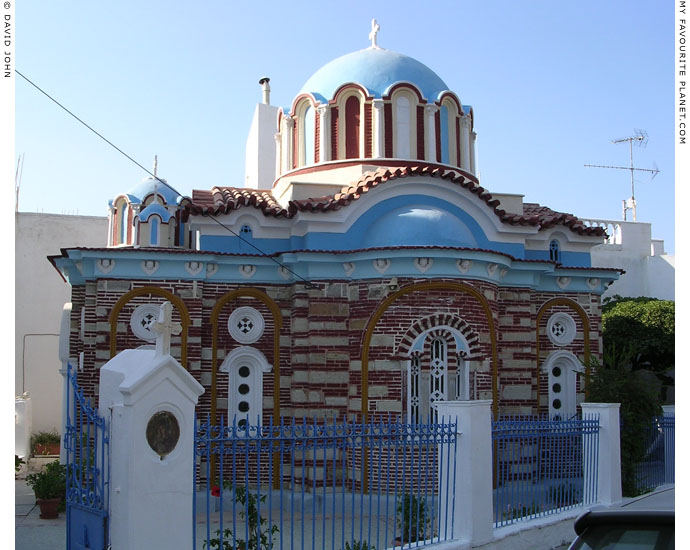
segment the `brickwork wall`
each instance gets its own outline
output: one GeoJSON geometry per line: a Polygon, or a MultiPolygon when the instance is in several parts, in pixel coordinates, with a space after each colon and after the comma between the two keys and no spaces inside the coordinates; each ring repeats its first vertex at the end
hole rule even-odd
{"type": "MultiPolygon", "coordinates": [[[[389,288],[389,279],[367,281],[340,281],[320,282],[307,289],[304,284],[247,285],[265,292],[281,311],[280,350],[280,412],[285,417],[334,419],[361,413],[362,351],[367,324],[381,303],[398,289],[389,288]]],[[[470,399],[492,399],[492,353],[489,324],[480,302],[469,293],[437,289],[407,293],[392,303],[380,318],[372,334],[369,353],[369,409],[373,417],[406,412],[407,360],[412,339],[436,320],[440,324],[455,323],[470,345],[469,374],[470,399]]],[[[77,376],[89,395],[98,395],[98,369],[110,358],[109,315],[117,301],[132,289],[153,285],[172,292],[182,299],[192,320],[188,330],[187,367],[207,390],[200,398],[198,409],[202,415],[211,410],[212,345],[211,314],[218,301],[227,293],[242,287],[237,285],[207,281],[166,281],[102,279],[72,288],[71,358],[84,354],[84,368],[77,376]],[[81,308],[85,308],[83,339],[80,335],[81,308]]],[[[547,405],[548,388],[546,375],[536,371],[536,316],[541,306],[558,295],[573,299],[586,311],[590,324],[590,346],[593,357],[600,357],[600,300],[597,295],[536,293],[527,289],[499,287],[489,282],[462,281],[483,295],[491,310],[497,334],[499,407],[502,414],[533,414],[537,412],[537,383],[543,407],[547,405]]],[[[540,365],[555,349],[565,349],[584,358],[584,337],[579,317],[566,306],[558,305],[545,312],[540,323],[540,365]],[[568,311],[577,322],[577,335],[572,344],[558,348],[546,336],[546,322],[554,311],[568,311]]],[[[229,334],[227,324],[230,313],[239,306],[252,306],[264,316],[265,328],[262,337],[251,346],[259,350],[272,366],[276,325],[269,307],[254,297],[240,297],[223,305],[218,321],[218,368],[230,351],[240,346],[229,334]]],[[[132,333],[128,320],[137,305],[163,302],[163,297],[145,295],[134,298],[120,312],[117,330],[117,352],[147,344],[132,333]]],[[[228,374],[217,372],[217,413],[228,414],[228,374]]],[[[263,415],[272,415],[274,373],[264,373],[263,415]]],[[[181,335],[172,337],[171,355],[181,361],[181,335]]],[[[399,279],[400,288],[429,280],[399,279]]],[[[173,320],[181,321],[180,312],[174,311],[173,320]]]]}

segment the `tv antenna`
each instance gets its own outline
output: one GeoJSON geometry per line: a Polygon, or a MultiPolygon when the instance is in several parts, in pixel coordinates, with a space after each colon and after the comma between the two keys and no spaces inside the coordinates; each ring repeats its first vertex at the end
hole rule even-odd
{"type": "Polygon", "coordinates": [[[643,130],[635,129],[635,135],[619,139],[612,140],[613,144],[629,143],[630,151],[630,167],[619,166],[599,165],[584,164],[585,167],[589,167],[615,169],[629,170],[631,179],[631,198],[623,201],[623,220],[627,221],[627,211],[632,210],[633,221],[636,222],[636,209],[634,175],[634,171],[648,172],[652,172],[652,180],[660,172],[655,164],[654,169],[642,168],[638,168],[634,167],[633,158],[633,144],[640,147],[646,147],[648,139],[647,133],[643,130]]]}

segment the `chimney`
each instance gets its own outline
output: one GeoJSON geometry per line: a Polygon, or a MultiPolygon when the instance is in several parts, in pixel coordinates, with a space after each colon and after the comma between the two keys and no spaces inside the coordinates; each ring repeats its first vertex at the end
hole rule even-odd
{"type": "Polygon", "coordinates": [[[263,104],[270,105],[270,88],[269,84],[270,78],[264,77],[259,80],[259,82],[262,86],[263,96],[263,104]]]}

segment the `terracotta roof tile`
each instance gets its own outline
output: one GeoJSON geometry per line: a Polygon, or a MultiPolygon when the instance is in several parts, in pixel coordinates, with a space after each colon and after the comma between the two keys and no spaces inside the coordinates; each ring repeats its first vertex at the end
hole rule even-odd
{"type": "Polygon", "coordinates": [[[500,201],[494,198],[489,191],[454,170],[430,165],[419,165],[383,168],[365,173],[356,181],[342,188],[338,193],[321,197],[295,200],[290,201],[287,208],[283,208],[275,199],[269,190],[259,190],[229,187],[215,187],[209,191],[194,190],[191,198],[186,198],[181,202],[186,214],[201,215],[214,215],[225,214],[244,206],[252,206],[261,210],[265,215],[270,216],[291,218],[299,212],[325,212],[338,210],[356,200],[376,186],[397,179],[417,175],[422,175],[442,178],[460,186],[475,194],[490,207],[503,223],[536,227],[540,230],[559,225],[564,225],[572,231],[581,235],[604,236],[606,231],[601,227],[589,227],[572,214],[557,212],[536,203],[524,203],[523,214],[510,213],[499,207],[500,201]]]}

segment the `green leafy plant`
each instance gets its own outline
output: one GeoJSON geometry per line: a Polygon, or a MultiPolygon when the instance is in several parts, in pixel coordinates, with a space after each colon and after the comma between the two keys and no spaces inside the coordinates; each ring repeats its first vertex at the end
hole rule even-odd
{"type": "Polygon", "coordinates": [[[58,460],[56,461],[46,464],[42,471],[28,475],[26,479],[27,484],[33,489],[37,499],[44,499],[65,498],[66,469],[65,466],[60,464],[58,460]]]}
{"type": "MultiPolygon", "coordinates": [[[[258,503],[264,503],[267,496],[263,495],[257,498],[255,494],[240,486],[234,488],[234,500],[241,505],[237,507],[240,518],[245,519],[248,525],[249,541],[235,537],[231,529],[227,528],[223,530],[223,545],[220,544],[220,530],[215,531],[216,537],[204,543],[204,548],[223,550],[270,550],[273,545],[273,536],[279,532],[279,528],[273,524],[269,525],[267,519],[259,515],[258,503]]],[[[219,485],[214,485],[211,491],[212,495],[222,497],[219,485]]],[[[225,481],[222,486],[227,490],[233,490],[232,482],[225,481]]],[[[368,550],[363,548],[360,550],[368,550]]]]}
{"type": "Polygon", "coordinates": [[[24,460],[17,455],[15,455],[15,472],[19,472],[20,470],[22,465],[27,463],[24,460]]]}
{"type": "Polygon", "coordinates": [[[398,505],[396,510],[398,526],[401,533],[401,539],[403,543],[413,542],[426,539],[427,531],[430,521],[427,509],[426,501],[412,494],[405,494],[398,505]]]}

